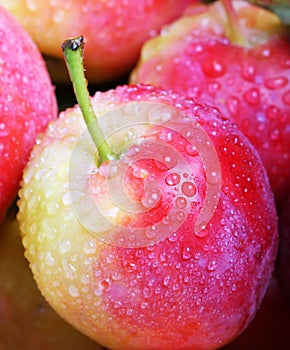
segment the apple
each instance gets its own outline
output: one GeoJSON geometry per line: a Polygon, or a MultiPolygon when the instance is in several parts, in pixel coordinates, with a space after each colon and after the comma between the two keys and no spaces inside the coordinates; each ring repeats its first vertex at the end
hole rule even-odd
{"type": "Polygon", "coordinates": [[[244,1],[226,1],[217,1],[208,5],[193,6],[184,16],[162,31],[161,35],[148,41],[143,47],[140,60],[130,78],[130,83],[146,83],[160,86],[213,105],[219,108],[223,114],[236,123],[241,130],[249,139],[258,151],[267,170],[276,200],[277,206],[281,206],[289,189],[290,177],[290,42],[287,38],[287,29],[275,14],[244,1]]]}
{"type": "Polygon", "coordinates": [[[28,159],[32,147],[35,141],[37,134],[45,129],[50,121],[57,118],[58,112],[54,88],[52,84],[44,61],[38,49],[29,36],[10,14],[0,6],[0,166],[1,170],[0,177],[0,224],[3,219],[8,208],[16,197],[18,191],[23,169],[28,159]]]}
{"type": "Polygon", "coordinates": [[[117,79],[125,76],[137,61],[141,47],[145,40],[157,34],[162,26],[170,22],[180,16],[187,6],[198,0],[137,0],[133,1],[107,0],[61,0],[57,1],[43,0],[25,1],[27,0],[9,1],[1,0],[0,4],[13,14],[28,32],[37,44],[42,53],[46,55],[50,72],[54,81],[62,81],[67,79],[67,71],[63,61],[61,45],[65,39],[82,33],[85,37],[87,42],[86,49],[86,60],[87,78],[92,82],[101,83],[117,79]]]}
{"type": "Polygon", "coordinates": [[[18,224],[15,218],[7,218],[1,227],[0,238],[0,350],[14,350],[18,349],[27,350],[35,349],[52,350],[77,350],[81,349],[92,350],[100,350],[103,348],[80,333],[63,320],[59,316],[48,304],[44,299],[40,293],[33,278],[32,273],[24,256],[24,251],[19,232],[18,224]]]}
{"type": "Polygon", "coordinates": [[[126,85],[89,97],[82,65],[83,37],[66,40],[63,48],[77,98],[78,105],[63,112],[38,139],[24,174],[18,202],[19,210],[17,217],[27,258],[39,288],[46,299],[65,320],[97,342],[111,349],[213,349],[229,342],[248,326],[261,303],[271,277],[277,252],[277,218],[273,194],[261,159],[253,147],[235,125],[221,115],[218,109],[149,85],[126,85]]]}

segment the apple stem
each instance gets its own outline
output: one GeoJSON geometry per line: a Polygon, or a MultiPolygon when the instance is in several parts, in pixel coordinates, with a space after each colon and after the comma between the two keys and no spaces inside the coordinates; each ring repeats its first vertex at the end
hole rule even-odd
{"type": "Polygon", "coordinates": [[[83,60],[84,42],[83,35],[78,37],[72,38],[64,41],[62,45],[65,61],[73,86],[77,101],[82,113],[83,117],[93,141],[98,149],[98,167],[103,162],[109,160],[117,159],[116,155],[110,148],[104,137],[97,120],[91,101],[87,85],[87,81],[85,77],[83,60]]]}
{"type": "Polygon", "coordinates": [[[231,33],[232,42],[233,42],[241,46],[246,46],[247,42],[247,41],[244,35],[243,36],[243,31],[236,11],[233,5],[233,0],[221,0],[227,16],[230,29],[231,33]]]}

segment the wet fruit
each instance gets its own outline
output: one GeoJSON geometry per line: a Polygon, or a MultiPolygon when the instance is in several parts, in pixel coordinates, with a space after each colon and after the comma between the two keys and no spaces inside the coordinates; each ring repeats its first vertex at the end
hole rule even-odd
{"type": "Polygon", "coordinates": [[[57,105],[53,87],[43,59],[40,53],[32,40],[24,30],[9,13],[1,7],[0,10],[0,167],[1,171],[0,176],[0,222],[2,221],[9,206],[16,197],[23,169],[28,159],[32,147],[35,141],[37,134],[45,129],[50,121],[57,117],[57,105]]]}
{"type": "Polygon", "coordinates": [[[164,87],[218,107],[223,114],[235,122],[257,149],[266,167],[275,196],[277,204],[281,205],[289,188],[290,166],[290,43],[287,37],[287,29],[274,14],[243,1],[233,1],[234,9],[232,15],[235,18],[230,21],[222,3],[219,1],[207,6],[193,6],[188,14],[164,30],[160,36],[148,41],[143,48],[141,58],[138,65],[131,76],[131,83],[142,82],[164,87]]]}

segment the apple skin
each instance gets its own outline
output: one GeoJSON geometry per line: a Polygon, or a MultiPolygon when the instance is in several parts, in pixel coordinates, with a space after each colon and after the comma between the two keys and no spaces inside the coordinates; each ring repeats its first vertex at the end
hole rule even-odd
{"type": "Polygon", "coordinates": [[[213,105],[219,108],[223,113],[236,123],[257,149],[265,165],[275,195],[277,206],[281,206],[289,189],[290,171],[290,136],[289,132],[290,114],[290,43],[287,39],[286,28],[279,20],[277,16],[264,9],[243,1],[233,1],[242,32],[246,39],[246,43],[240,44],[231,31],[221,1],[209,5],[193,6],[187,10],[187,14],[162,31],[160,35],[150,40],[143,46],[140,59],[130,78],[130,83],[145,83],[163,87],[213,105]]]}
{"type": "Polygon", "coordinates": [[[24,250],[19,233],[18,223],[15,218],[8,217],[1,227],[0,234],[0,345],[0,350],[13,350],[18,349],[29,350],[34,349],[53,350],[70,350],[74,349],[99,350],[103,348],[76,330],[63,320],[48,304],[42,296],[37,287],[27,261],[24,256],[24,250]]]}
{"type": "Polygon", "coordinates": [[[86,44],[86,74],[88,79],[97,83],[106,82],[125,76],[137,61],[141,47],[145,40],[157,34],[162,26],[170,22],[180,16],[187,6],[197,0],[137,0],[133,2],[122,0],[86,0],[69,0],[51,1],[47,0],[28,2],[24,0],[10,2],[2,0],[1,4],[14,15],[35,41],[43,54],[48,55],[48,63],[54,81],[68,80],[67,70],[63,62],[61,47],[62,42],[68,38],[82,34],[85,38],[86,44]]]}
{"type": "Polygon", "coordinates": [[[57,118],[58,112],[54,88],[52,84],[44,61],[38,49],[26,32],[6,10],[0,7],[0,86],[0,166],[1,170],[0,179],[0,224],[9,206],[15,198],[18,191],[23,169],[28,159],[32,147],[35,141],[37,134],[45,129],[50,121],[57,118]]]}
{"type": "MultiPolygon", "coordinates": [[[[83,333],[110,349],[184,349],[213,349],[229,342],[248,326],[261,302],[271,277],[277,250],[277,218],[273,195],[265,170],[256,151],[234,124],[222,117],[216,109],[151,86],[140,85],[136,86],[124,86],[102,93],[96,93],[92,99],[96,115],[133,102],[144,103],[152,102],[176,108],[200,123],[215,147],[221,167],[222,181],[219,201],[210,221],[202,233],[193,234],[197,212],[202,206],[204,178],[200,169],[196,166],[200,160],[200,156],[193,155],[187,159],[198,179],[197,194],[202,202],[193,205],[190,214],[176,231],[168,231],[165,238],[151,245],[136,247],[128,247],[104,241],[90,232],[83,223],[76,211],[73,197],[68,201],[70,164],[73,151],[85,128],[79,108],[73,108],[61,113],[59,118],[37,142],[25,171],[20,192],[18,219],[27,257],[38,285],[46,299],[59,314],[83,333]]],[[[174,134],[173,139],[182,157],[187,158],[185,142],[174,134]]],[[[137,196],[141,186],[133,184],[129,175],[123,186],[137,196]]],[[[82,162],[77,162],[75,181],[80,181],[87,175],[82,162]]],[[[95,201],[106,202],[106,192],[104,187],[91,189],[96,195],[95,201]]],[[[95,152],[95,148],[80,150],[80,155],[95,152]]],[[[142,130],[134,135],[134,143],[142,138],[142,130]]],[[[88,194],[82,194],[80,185],[77,189],[81,198],[87,198],[88,194]]],[[[125,140],[112,139],[112,147],[125,140]]],[[[116,113],[116,120],[123,120],[126,116],[116,113]]],[[[150,162],[145,163],[145,169],[154,168],[150,162]]],[[[85,214],[91,208],[83,207],[85,214]]],[[[111,129],[110,120],[105,119],[111,129]]]]}

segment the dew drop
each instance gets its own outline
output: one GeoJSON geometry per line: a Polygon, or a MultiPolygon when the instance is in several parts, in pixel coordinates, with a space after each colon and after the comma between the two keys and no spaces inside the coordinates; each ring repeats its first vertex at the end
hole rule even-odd
{"type": "Polygon", "coordinates": [[[231,96],[226,99],[226,105],[229,111],[232,115],[237,116],[239,114],[240,104],[239,100],[235,97],[231,96]]]}
{"type": "Polygon", "coordinates": [[[214,271],[215,270],[217,266],[216,265],[216,261],[212,260],[214,261],[209,262],[207,266],[207,269],[210,271],[214,271]]]}
{"type": "Polygon", "coordinates": [[[170,282],[170,278],[172,278],[168,275],[169,276],[165,276],[163,280],[163,284],[164,286],[168,286],[170,282]]]}
{"type": "Polygon", "coordinates": [[[73,285],[70,285],[68,288],[68,290],[69,294],[73,297],[78,297],[80,294],[78,288],[73,285]]]}
{"type": "Polygon", "coordinates": [[[179,197],[181,196],[177,197],[175,203],[177,208],[181,209],[185,208],[187,204],[187,200],[183,197],[179,197]]]}
{"type": "Polygon", "coordinates": [[[204,74],[210,77],[220,77],[224,75],[226,71],[224,65],[215,58],[211,57],[208,59],[203,61],[202,67],[204,74]]]}
{"type": "Polygon", "coordinates": [[[266,116],[271,120],[277,120],[279,117],[281,112],[279,108],[273,105],[271,105],[267,108],[266,112],[266,116]]]}
{"type": "Polygon", "coordinates": [[[196,146],[195,146],[191,144],[187,144],[185,148],[185,151],[188,155],[193,157],[198,155],[199,154],[197,149],[196,146]]]}
{"type": "Polygon", "coordinates": [[[165,179],[166,184],[169,186],[173,186],[177,185],[180,181],[180,175],[177,173],[172,173],[168,175],[165,179]]]}
{"type": "Polygon", "coordinates": [[[286,105],[290,105],[290,91],[288,91],[283,95],[282,99],[283,101],[286,105]]]}
{"type": "Polygon", "coordinates": [[[191,250],[190,247],[184,247],[182,251],[182,258],[183,260],[187,260],[191,258],[192,256],[191,250]]]}
{"type": "Polygon", "coordinates": [[[183,221],[184,221],[185,217],[185,215],[182,211],[178,211],[175,216],[176,220],[180,222],[183,221]]]}
{"type": "Polygon", "coordinates": [[[182,191],[184,194],[185,195],[189,197],[193,197],[196,193],[196,189],[195,185],[192,182],[186,181],[184,182],[183,182],[181,187],[182,191]]]}
{"type": "Polygon", "coordinates": [[[281,88],[285,87],[288,83],[288,79],[284,77],[274,77],[276,78],[271,78],[266,80],[265,84],[267,88],[272,90],[281,88]]]}
{"type": "Polygon", "coordinates": [[[280,139],[280,131],[277,129],[273,129],[275,130],[271,130],[270,134],[270,138],[272,141],[276,141],[280,139]]]}
{"type": "Polygon", "coordinates": [[[260,94],[258,89],[254,88],[247,90],[244,95],[245,101],[249,104],[255,106],[253,105],[258,105],[260,101],[260,94]]]}
{"type": "Polygon", "coordinates": [[[216,82],[212,82],[214,83],[210,83],[208,86],[208,91],[210,95],[215,95],[216,93],[221,87],[220,83],[216,82]]]}
{"type": "Polygon", "coordinates": [[[242,77],[247,80],[250,81],[254,81],[255,77],[255,67],[252,65],[246,62],[244,62],[242,69],[242,77]]]}

